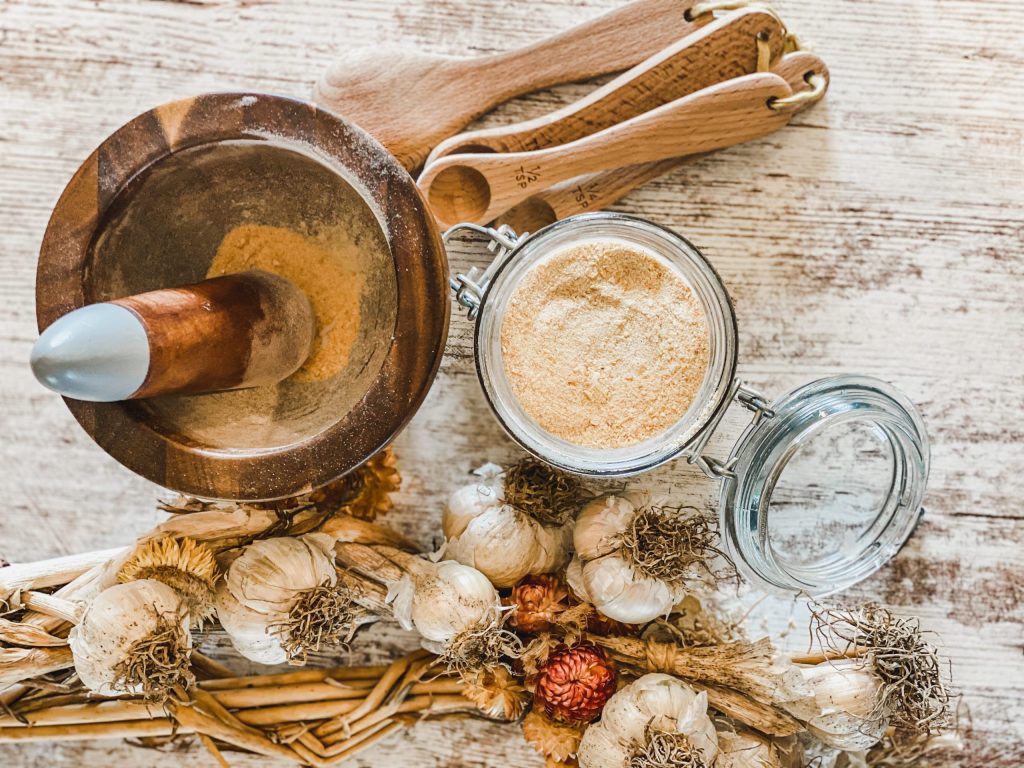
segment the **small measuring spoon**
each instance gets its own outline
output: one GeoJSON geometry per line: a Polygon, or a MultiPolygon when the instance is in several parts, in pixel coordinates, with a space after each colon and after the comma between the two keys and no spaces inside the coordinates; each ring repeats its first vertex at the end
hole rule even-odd
{"type": "MultiPolygon", "coordinates": [[[[635,165],[578,178],[556,185],[525,200],[501,216],[498,223],[510,225],[517,232],[535,232],[557,221],[579,213],[600,210],[615,202],[641,186],[668,173],[695,158],[686,157],[672,159],[658,163],[635,165]]],[[[819,56],[805,51],[785,55],[771,70],[786,79],[795,93],[807,88],[812,77],[823,78],[822,92],[828,88],[829,72],[826,64],[819,56]]]]}
{"type": "Polygon", "coordinates": [[[448,226],[463,222],[485,224],[539,191],[579,176],[644,163],[653,163],[731,146],[770,134],[790,121],[791,111],[772,108],[773,100],[792,97],[792,89],[780,75],[768,72],[736,78],[701,91],[580,140],[536,152],[452,155],[427,166],[418,182],[439,222],[448,226]]]}
{"type": "Polygon", "coordinates": [[[715,84],[757,72],[762,47],[769,61],[776,61],[783,52],[787,37],[783,24],[775,14],[761,9],[753,8],[736,12],[715,20],[699,30],[660,51],[612,81],[567,107],[531,120],[505,126],[463,133],[441,142],[431,155],[428,164],[444,156],[461,153],[532,151],[567,143],[608,128],[715,84]]]}

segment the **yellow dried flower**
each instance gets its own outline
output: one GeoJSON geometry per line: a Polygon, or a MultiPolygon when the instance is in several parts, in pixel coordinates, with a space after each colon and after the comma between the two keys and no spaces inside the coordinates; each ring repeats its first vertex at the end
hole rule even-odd
{"type": "Polygon", "coordinates": [[[522,725],[525,739],[538,753],[557,762],[565,762],[575,757],[585,729],[584,725],[577,724],[557,723],[550,719],[541,712],[534,709],[525,718],[522,725]]]}
{"type": "Polygon", "coordinates": [[[497,666],[491,669],[473,671],[463,675],[463,679],[467,686],[464,695],[489,717],[511,721],[516,720],[523,714],[530,700],[530,696],[521,682],[502,666],[497,666]]]}
{"type": "Polygon", "coordinates": [[[213,614],[213,602],[214,586],[218,576],[218,566],[211,551],[204,545],[186,537],[180,539],[165,537],[142,542],[122,566],[117,575],[117,580],[121,583],[150,579],[162,582],[176,591],[183,599],[193,622],[200,624],[213,614]]]}
{"type": "Polygon", "coordinates": [[[308,499],[320,508],[333,507],[337,510],[363,520],[372,521],[391,510],[393,505],[390,495],[400,489],[401,477],[397,467],[397,457],[389,446],[371,458],[367,463],[340,479],[312,493],[308,499]]]}

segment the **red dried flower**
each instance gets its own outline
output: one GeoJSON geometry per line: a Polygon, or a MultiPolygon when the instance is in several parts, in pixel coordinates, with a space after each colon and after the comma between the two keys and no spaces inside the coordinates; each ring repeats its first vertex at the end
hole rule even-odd
{"type": "Polygon", "coordinates": [[[552,630],[558,615],[568,607],[568,590],[558,577],[546,574],[527,576],[514,587],[510,596],[505,599],[505,604],[515,607],[509,622],[512,627],[526,633],[536,633],[552,630]]]}
{"type": "Polygon", "coordinates": [[[616,690],[617,673],[613,664],[599,648],[586,642],[570,647],[561,646],[552,653],[540,668],[535,691],[535,703],[543,708],[546,714],[554,719],[569,722],[591,722],[599,716],[605,704],[616,690]]]}

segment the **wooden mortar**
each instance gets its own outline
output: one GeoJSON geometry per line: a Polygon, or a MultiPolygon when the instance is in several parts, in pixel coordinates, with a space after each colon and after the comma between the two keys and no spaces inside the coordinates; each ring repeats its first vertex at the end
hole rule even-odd
{"type": "Polygon", "coordinates": [[[210,499],[272,500],[301,494],[340,477],[386,446],[409,420],[427,393],[440,363],[448,326],[447,264],[437,227],[413,180],[386,150],[357,127],[306,102],[261,94],[233,93],[205,95],[167,104],[137,117],[113,134],[82,164],[56,205],[41,248],[37,277],[37,316],[40,332],[75,308],[203,281],[223,236],[242,223],[275,226],[306,234],[317,227],[356,231],[363,282],[358,336],[344,369],[324,381],[306,381],[294,376],[272,386],[202,395],[174,395],[114,403],[64,400],[78,421],[96,442],[122,464],[152,481],[180,492],[210,499]]]}

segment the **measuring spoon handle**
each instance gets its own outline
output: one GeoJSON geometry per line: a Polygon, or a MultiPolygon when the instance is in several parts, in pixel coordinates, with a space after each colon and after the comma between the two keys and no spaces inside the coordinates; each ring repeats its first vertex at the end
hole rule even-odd
{"type": "Polygon", "coordinates": [[[532,151],[573,141],[620,123],[720,82],[756,72],[759,58],[759,39],[766,45],[772,61],[781,55],[786,41],[786,31],[777,16],[762,9],[750,8],[717,19],[655,54],[612,81],[567,107],[532,120],[494,128],[462,133],[443,141],[431,154],[428,163],[447,155],[460,153],[532,151]]]}
{"type": "MultiPolygon", "coordinates": [[[[534,232],[558,220],[581,213],[600,210],[617,201],[636,189],[672,171],[695,158],[691,157],[675,158],[657,163],[635,165],[575,178],[552,187],[528,198],[501,216],[500,223],[507,224],[519,233],[534,232]]],[[[773,65],[772,71],[786,80],[795,93],[809,87],[807,80],[814,75],[823,77],[828,88],[829,71],[825,62],[815,54],[807,52],[787,53],[773,65]]]]}
{"type": "Polygon", "coordinates": [[[767,135],[786,124],[793,112],[771,108],[770,100],[791,97],[792,90],[785,80],[773,73],[756,73],[719,84],[595,134],[564,145],[534,152],[503,154],[471,154],[448,156],[426,167],[418,183],[427,196],[436,217],[446,226],[462,222],[487,223],[528,197],[561,182],[580,176],[642,163],[652,163],[727,147],[767,135]]]}

